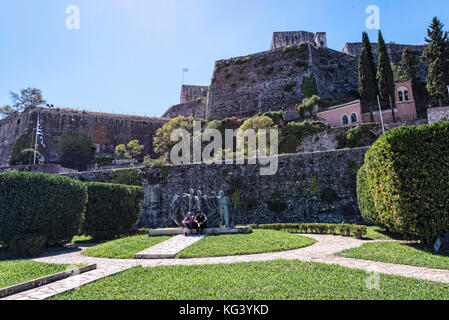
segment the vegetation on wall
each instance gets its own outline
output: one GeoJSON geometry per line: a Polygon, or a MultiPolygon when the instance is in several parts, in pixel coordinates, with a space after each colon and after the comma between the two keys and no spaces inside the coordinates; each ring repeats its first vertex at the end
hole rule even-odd
{"type": "Polygon", "coordinates": [[[305,113],[308,112],[311,114],[315,106],[320,104],[321,102],[321,98],[316,95],[314,95],[310,98],[306,98],[304,99],[302,104],[298,106],[298,110],[300,114],[300,115],[303,119],[305,117],[305,113]]]}
{"type": "Polygon", "coordinates": [[[318,90],[316,80],[313,71],[309,77],[304,77],[301,87],[303,95],[308,98],[309,98],[315,95],[318,95],[318,90]]]}
{"type": "Polygon", "coordinates": [[[279,152],[282,154],[296,153],[297,148],[307,136],[317,134],[323,132],[329,128],[329,126],[323,122],[317,121],[305,121],[301,123],[291,122],[283,129],[282,134],[280,139],[279,152]]]}

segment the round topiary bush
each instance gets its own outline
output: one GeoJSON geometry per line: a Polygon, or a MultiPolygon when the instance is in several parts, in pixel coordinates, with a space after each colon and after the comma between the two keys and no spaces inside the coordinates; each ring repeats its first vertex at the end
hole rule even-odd
{"type": "Polygon", "coordinates": [[[437,236],[449,231],[449,121],[431,125],[400,127],[385,133],[368,151],[365,158],[367,176],[373,196],[373,200],[381,222],[385,226],[391,231],[420,238],[429,243],[435,240],[437,236]]]}
{"type": "Polygon", "coordinates": [[[97,183],[87,183],[89,200],[87,204],[85,218],[82,228],[82,233],[86,235],[90,235],[99,240],[109,239],[130,229],[137,223],[140,216],[141,208],[140,202],[144,199],[144,191],[142,187],[115,184],[97,183]]]}
{"type": "Polygon", "coordinates": [[[63,244],[72,239],[79,231],[87,199],[87,187],[77,180],[59,176],[40,173],[20,172],[0,173],[0,244],[10,247],[15,237],[28,235],[32,234],[45,237],[47,245],[53,246],[63,244]]]}
{"type": "Polygon", "coordinates": [[[376,212],[372,195],[369,184],[368,183],[365,165],[363,165],[358,172],[357,177],[357,191],[358,205],[362,216],[365,220],[371,224],[379,226],[381,225],[377,212],[376,212]]]}

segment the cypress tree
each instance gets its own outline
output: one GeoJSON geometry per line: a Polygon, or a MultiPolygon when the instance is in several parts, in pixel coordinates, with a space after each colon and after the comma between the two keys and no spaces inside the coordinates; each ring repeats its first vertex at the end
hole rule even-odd
{"type": "Polygon", "coordinates": [[[392,111],[393,119],[395,122],[395,116],[393,103],[394,91],[394,75],[391,66],[391,64],[386,45],[382,35],[381,31],[379,31],[378,52],[378,64],[377,77],[380,99],[390,102],[390,107],[392,111]]]}
{"type": "Polygon", "coordinates": [[[359,91],[361,99],[369,102],[371,117],[372,122],[373,120],[372,101],[376,100],[378,90],[376,80],[376,69],[372,52],[372,47],[367,33],[363,31],[363,36],[362,47],[359,59],[359,65],[358,69],[359,73],[359,91]]]}
{"type": "Polygon", "coordinates": [[[449,85],[449,42],[448,33],[443,31],[444,24],[435,17],[434,17],[432,22],[427,31],[428,37],[425,38],[427,45],[423,52],[422,59],[425,62],[429,65],[428,73],[426,81],[427,82],[426,86],[430,96],[439,101],[439,105],[442,106],[442,99],[447,96],[447,85],[449,85]]]}
{"type": "Polygon", "coordinates": [[[408,48],[405,48],[402,54],[401,65],[403,76],[403,78],[407,80],[411,80],[413,84],[417,79],[417,69],[416,71],[418,60],[417,62],[416,56],[412,54],[408,48]]]}

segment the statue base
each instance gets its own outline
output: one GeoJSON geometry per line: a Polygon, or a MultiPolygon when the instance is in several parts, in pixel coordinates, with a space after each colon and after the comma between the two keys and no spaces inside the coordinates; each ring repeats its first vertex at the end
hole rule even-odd
{"type": "MultiPolygon", "coordinates": [[[[209,228],[204,230],[204,233],[210,235],[218,235],[241,234],[250,234],[253,232],[251,227],[245,227],[223,228],[209,228]]],[[[169,229],[158,229],[149,231],[149,237],[172,236],[181,235],[185,233],[186,229],[182,228],[171,228],[169,229]]],[[[188,230],[186,235],[195,235],[197,230],[188,230]]]]}

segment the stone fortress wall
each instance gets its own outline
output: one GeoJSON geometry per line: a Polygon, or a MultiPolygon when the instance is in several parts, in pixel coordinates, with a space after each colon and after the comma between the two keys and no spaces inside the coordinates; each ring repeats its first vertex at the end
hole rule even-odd
{"type": "MultiPolygon", "coordinates": [[[[174,195],[182,195],[191,189],[200,190],[208,196],[217,196],[221,189],[230,197],[234,207],[233,214],[236,224],[246,224],[314,222],[339,223],[363,223],[357,204],[356,187],[356,172],[364,162],[364,156],[368,148],[361,148],[335,151],[288,155],[279,156],[279,168],[275,176],[259,176],[259,165],[196,164],[143,169],[142,180],[146,192],[139,227],[172,227],[173,223],[169,216],[169,208],[174,195]]],[[[85,181],[113,182],[114,177],[113,171],[88,172],[65,175],[85,181]]]]}
{"type": "MultiPolygon", "coordinates": [[[[344,103],[358,99],[358,59],[361,49],[362,43],[347,43],[341,52],[327,48],[326,32],[315,33],[303,31],[292,32],[277,32],[273,33],[270,50],[246,56],[220,60],[215,63],[215,67],[208,93],[202,100],[192,101],[181,100],[185,103],[171,107],[163,116],[173,118],[181,115],[186,116],[193,115],[208,119],[221,119],[234,116],[243,118],[253,116],[261,112],[293,109],[302,102],[304,95],[301,88],[304,78],[314,73],[318,88],[318,95],[325,101],[326,106],[344,103]],[[307,58],[301,58],[294,54],[285,54],[284,50],[286,46],[296,47],[300,42],[307,42],[309,46],[309,52],[307,58]]],[[[424,45],[409,45],[388,43],[387,47],[392,63],[399,65],[402,57],[403,49],[408,48],[418,56],[422,54],[424,45]]],[[[421,80],[425,80],[427,72],[427,67],[421,60],[418,65],[418,75],[421,80]]],[[[374,57],[377,62],[377,43],[372,43],[374,57]]],[[[186,91],[188,86],[183,86],[182,92],[186,91]]],[[[207,87],[199,87],[203,90],[207,87]]]]}
{"type": "MultiPolygon", "coordinates": [[[[131,116],[80,111],[65,109],[50,109],[37,107],[39,108],[30,108],[19,114],[14,114],[0,121],[0,167],[4,167],[8,166],[12,150],[18,138],[23,134],[31,131],[36,128],[37,116],[39,113],[41,127],[43,132],[46,149],[40,147],[39,150],[49,162],[57,161],[59,157],[56,151],[56,146],[64,133],[72,133],[77,132],[90,134],[97,149],[100,154],[114,154],[115,146],[136,139],[146,146],[142,154],[155,155],[153,149],[153,138],[159,128],[170,119],[131,116]]],[[[30,141],[30,147],[34,144],[30,141]]]]}

